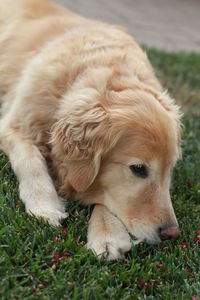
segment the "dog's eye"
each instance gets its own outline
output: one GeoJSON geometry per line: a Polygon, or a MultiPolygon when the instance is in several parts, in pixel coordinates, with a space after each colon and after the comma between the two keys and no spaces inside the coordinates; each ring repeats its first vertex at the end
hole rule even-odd
{"type": "Polygon", "coordinates": [[[148,176],[148,171],[146,166],[142,164],[136,164],[138,165],[133,165],[129,166],[130,169],[133,174],[138,177],[145,178],[148,176]]]}

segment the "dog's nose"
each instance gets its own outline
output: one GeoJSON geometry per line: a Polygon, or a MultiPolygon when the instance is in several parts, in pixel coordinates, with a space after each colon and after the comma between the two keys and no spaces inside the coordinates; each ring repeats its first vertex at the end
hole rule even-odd
{"type": "Polygon", "coordinates": [[[179,237],[180,233],[180,231],[178,227],[179,226],[171,226],[169,227],[160,228],[159,230],[159,234],[162,241],[164,240],[168,240],[170,239],[179,237]]]}

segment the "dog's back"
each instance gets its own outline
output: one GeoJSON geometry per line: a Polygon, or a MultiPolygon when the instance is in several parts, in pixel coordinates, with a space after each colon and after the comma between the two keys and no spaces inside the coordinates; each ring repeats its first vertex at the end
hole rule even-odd
{"type": "Polygon", "coordinates": [[[9,92],[11,88],[19,78],[27,59],[31,58],[48,41],[61,34],[68,29],[70,29],[78,23],[83,22],[84,18],[80,17],[65,9],[51,3],[47,0],[2,0],[0,3],[0,72],[1,76],[0,87],[0,101],[2,101],[4,95],[9,92]]]}

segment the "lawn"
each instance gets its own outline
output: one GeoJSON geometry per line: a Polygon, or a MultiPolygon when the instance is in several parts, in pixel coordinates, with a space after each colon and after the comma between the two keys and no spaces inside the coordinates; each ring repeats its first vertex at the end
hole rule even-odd
{"type": "Polygon", "coordinates": [[[180,105],[182,105],[185,115],[183,119],[184,128],[182,145],[183,149],[183,160],[179,161],[175,170],[171,192],[174,206],[182,233],[179,239],[175,241],[168,241],[156,246],[141,244],[132,248],[124,261],[110,262],[99,260],[85,248],[88,220],[92,209],[80,207],[76,202],[69,205],[70,216],[61,228],[54,228],[45,223],[27,215],[24,210],[24,206],[19,199],[18,185],[7,158],[0,153],[0,253],[0,299],[53,299],[168,299],[200,299],[200,233],[198,238],[197,230],[200,229],[200,55],[194,54],[170,54],[150,49],[146,49],[160,79],[180,105]]]}

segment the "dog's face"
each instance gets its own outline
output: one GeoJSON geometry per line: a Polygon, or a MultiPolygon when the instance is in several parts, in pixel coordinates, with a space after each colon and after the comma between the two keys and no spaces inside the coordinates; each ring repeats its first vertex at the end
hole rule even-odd
{"type": "Polygon", "coordinates": [[[172,142],[172,137],[167,139],[170,144],[171,149],[162,148],[161,141],[157,141],[153,146],[151,141],[144,141],[142,135],[137,145],[134,138],[130,136],[129,139],[124,138],[121,142],[113,151],[102,167],[98,180],[103,188],[104,192],[103,202],[109,209],[113,213],[124,223],[129,232],[133,234],[138,241],[144,239],[150,242],[160,242],[160,229],[168,227],[174,227],[178,226],[172,205],[169,190],[172,171],[178,155],[175,138],[172,142]]]}
{"type": "Polygon", "coordinates": [[[74,113],[68,114],[67,119],[60,120],[54,129],[52,142],[59,148],[66,162],[68,170],[67,179],[77,192],[78,197],[89,203],[99,203],[103,204],[124,223],[128,231],[140,241],[145,239],[150,242],[160,242],[160,229],[167,227],[174,227],[178,225],[171,202],[169,190],[172,170],[180,154],[180,124],[176,106],[171,103],[169,107],[163,107],[161,98],[157,99],[151,94],[141,91],[127,91],[118,93],[110,93],[107,100],[103,104],[95,103],[90,107],[91,99],[80,108],[75,108],[74,113]]]}
{"type": "Polygon", "coordinates": [[[118,114],[114,122],[120,132],[120,127],[124,128],[123,134],[116,145],[107,156],[102,164],[97,180],[102,188],[104,196],[102,201],[109,209],[114,214],[124,223],[129,232],[133,234],[138,240],[146,240],[150,242],[160,242],[160,231],[165,228],[174,228],[178,226],[172,205],[169,191],[172,172],[174,166],[180,154],[180,125],[176,117],[161,106],[159,102],[143,95],[142,103],[135,101],[135,107],[127,113],[126,118],[123,118],[124,111],[118,114]]]}

